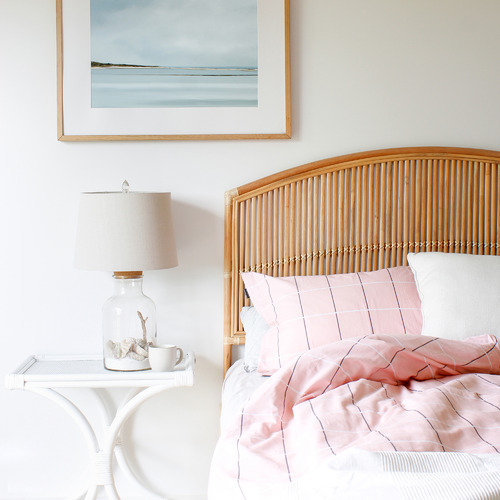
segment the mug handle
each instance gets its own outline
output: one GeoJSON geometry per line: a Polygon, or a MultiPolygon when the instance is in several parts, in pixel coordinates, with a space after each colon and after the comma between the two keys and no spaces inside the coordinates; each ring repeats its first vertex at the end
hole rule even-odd
{"type": "Polygon", "coordinates": [[[177,352],[178,358],[175,364],[176,367],[183,359],[184,355],[182,348],[178,347],[177,348],[177,352]]]}

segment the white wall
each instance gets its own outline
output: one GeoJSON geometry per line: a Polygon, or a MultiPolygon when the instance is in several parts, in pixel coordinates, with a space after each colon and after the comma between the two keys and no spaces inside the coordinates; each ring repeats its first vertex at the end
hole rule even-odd
{"type": "MultiPolygon", "coordinates": [[[[500,32],[497,25],[500,13],[498,0],[291,0],[293,139],[288,141],[77,143],[73,144],[56,142],[55,0],[0,0],[0,227],[1,232],[0,363],[2,374],[10,372],[31,353],[96,353],[100,351],[100,305],[111,292],[111,278],[105,274],[74,270],[72,263],[79,192],[89,190],[114,190],[127,178],[134,190],[172,191],[180,265],[176,269],[146,273],[145,290],[157,301],[160,340],[173,342],[196,351],[198,362],[195,388],[174,390],[147,402],[127,428],[127,444],[136,446],[131,458],[144,480],[162,494],[184,499],[204,498],[211,454],[217,435],[222,348],[223,192],[254,179],[299,164],[339,154],[396,146],[439,145],[500,149],[500,32]]],[[[63,497],[88,474],[86,447],[75,426],[57,406],[36,395],[0,388],[0,499],[50,498],[63,497]]],[[[123,498],[138,496],[133,488],[121,487],[123,498]]],[[[78,393],[79,400],[90,409],[91,401],[78,393]]]]}

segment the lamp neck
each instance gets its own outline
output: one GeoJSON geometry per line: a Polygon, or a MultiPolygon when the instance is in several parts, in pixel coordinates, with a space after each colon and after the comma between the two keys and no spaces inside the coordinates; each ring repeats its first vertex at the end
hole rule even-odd
{"type": "Polygon", "coordinates": [[[115,281],[115,295],[129,295],[142,294],[142,288],[143,278],[142,273],[114,273],[113,277],[115,281]]]}
{"type": "Polygon", "coordinates": [[[113,273],[113,277],[119,279],[127,279],[142,278],[144,272],[140,271],[116,271],[113,273]]]}

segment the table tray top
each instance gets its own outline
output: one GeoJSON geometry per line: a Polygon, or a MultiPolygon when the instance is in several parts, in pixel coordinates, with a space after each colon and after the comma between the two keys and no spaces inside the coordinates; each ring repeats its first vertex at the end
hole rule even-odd
{"type": "Polygon", "coordinates": [[[88,355],[84,356],[72,355],[33,355],[28,358],[13,372],[7,375],[5,382],[8,389],[23,389],[28,385],[32,387],[145,387],[155,385],[177,385],[182,386],[193,385],[195,357],[192,352],[186,352],[184,358],[172,372],[162,372],[149,370],[133,371],[112,371],[105,368],[101,355],[88,355]]]}

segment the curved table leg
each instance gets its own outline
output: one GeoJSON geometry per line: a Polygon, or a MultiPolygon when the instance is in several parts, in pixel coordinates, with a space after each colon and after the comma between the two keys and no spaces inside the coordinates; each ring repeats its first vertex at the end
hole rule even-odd
{"type": "MultiPolygon", "coordinates": [[[[99,444],[95,432],[85,416],[69,399],[52,389],[44,388],[28,388],[29,391],[40,395],[49,399],[57,404],[65,410],[70,415],[82,432],[86,440],[90,457],[94,456],[99,450],[99,444]]],[[[85,500],[94,500],[97,496],[97,486],[89,481],[89,485],[81,491],[69,497],[75,500],[81,499],[85,494],[85,500]]]]}
{"type": "MultiPolygon", "coordinates": [[[[134,484],[150,497],[153,495],[162,500],[165,500],[165,497],[152,492],[134,472],[125,454],[120,438],[121,431],[119,431],[116,440],[114,451],[114,455],[116,459],[118,466],[123,472],[128,481],[134,484]]],[[[144,388],[132,388],[126,395],[117,411],[122,411],[123,407],[131,400],[144,390],[144,388]]],[[[121,428],[122,429],[129,417],[122,423],[121,428]]],[[[130,417],[135,411],[130,411],[130,417]]],[[[168,390],[168,387],[164,388],[168,390]]]]}
{"type": "MultiPolygon", "coordinates": [[[[120,447],[116,448],[121,430],[129,418],[138,408],[143,402],[160,393],[172,387],[166,386],[151,386],[138,391],[134,391],[134,395],[125,400],[124,404],[118,409],[115,417],[108,430],[108,434],[103,445],[102,449],[108,458],[108,465],[112,468],[112,457],[114,452],[118,462],[128,480],[134,483],[150,495],[155,495],[158,499],[167,500],[165,496],[161,496],[157,495],[147,488],[133,473],[120,447]]],[[[113,484],[106,488],[109,498],[116,500],[120,499],[116,490],[113,484]]]]}
{"type": "Polygon", "coordinates": [[[99,393],[97,393],[103,424],[104,433],[101,444],[97,438],[94,430],[82,411],[70,400],[53,389],[45,388],[29,388],[28,390],[43,396],[53,401],[65,410],[74,420],[84,435],[90,455],[93,460],[93,473],[86,490],[70,496],[70,500],[78,500],[84,497],[87,500],[96,500],[99,485],[105,488],[108,499],[113,500],[121,500],[116,487],[113,472],[113,458],[115,454],[117,461],[128,480],[134,483],[150,496],[154,496],[162,500],[167,500],[165,496],[158,495],[150,490],[136,477],[126,459],[119,443],[119,435],[124,425],[130,417],[142,403],[161,392],[168,390],[171,386],[160,385],[143,388],[133,389],[127,396],[113,417],[108,406],[99,393]]]}
{"type": "Polygon", "coordinates": [[[89,388],[88,389],[98,402],[98,406],[103,429],[110,426],[116,412],[116,407],[110,400],[109,391],[105,388],[89,388]]]}

